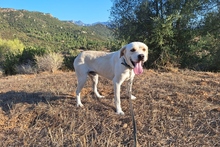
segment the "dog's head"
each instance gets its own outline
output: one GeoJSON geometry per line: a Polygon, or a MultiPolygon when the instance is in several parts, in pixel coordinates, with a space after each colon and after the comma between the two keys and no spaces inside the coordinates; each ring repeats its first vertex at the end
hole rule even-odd
{"type": "Polygon", "coordinates": [[[148,49],[147,45],[143,44],[145,43],[139,42],[133,42],[131,43],[130,43],[123,47],[120,51],[120,57],[124,56],[126,63],[134,70],[135,74],[139,74],[143,72],[143,66],[142,68],[143,63],[147,61],[148,57],[148,49]]]}

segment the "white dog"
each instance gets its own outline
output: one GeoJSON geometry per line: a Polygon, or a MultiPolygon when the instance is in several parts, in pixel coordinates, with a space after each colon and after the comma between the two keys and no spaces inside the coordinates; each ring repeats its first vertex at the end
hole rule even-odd
{"type": "Polygon", "coordinates": [[[104,98],[97,92],[98,75],[105,77],[108,79],[113,81],[114,86],[114,90],[116,110],[117,114],[125,115],[123,111],[122,111],[120,99],[120,91],[121,85],[124,81],[128,81],[130,78],[130,82],[128,82],[128,93],[131,99],[137,98],[131,94],[131,88],[133,79],[136,74],[140,74],[144,71],[142,66],[144,62],[148,60],[148,47],[144,43],[140,42],[133,42],[128,44],[119,50],[115,52],[111,52],[89,51],[85,51],[79,54],[74,61],[74,66],[76,74],[78,81],[76,92],[77,106],[83,107],[80,97],[80,92],[84,85],[87,79],[87,75],[89,75],[93,82],[93,90],[98,98],[104,98]]]}

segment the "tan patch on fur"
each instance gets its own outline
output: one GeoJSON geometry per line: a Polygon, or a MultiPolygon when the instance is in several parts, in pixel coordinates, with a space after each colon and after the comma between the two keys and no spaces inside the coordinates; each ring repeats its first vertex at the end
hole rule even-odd
{"type": "Polygon", "coordinates": [[[126,47],[123,47],[120,52],[120,57],[124,55],[126,51],[126,47]]]}

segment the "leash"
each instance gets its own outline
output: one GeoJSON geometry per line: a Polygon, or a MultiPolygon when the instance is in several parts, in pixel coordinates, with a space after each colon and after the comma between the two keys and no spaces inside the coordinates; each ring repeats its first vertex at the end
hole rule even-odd
{"type": "Polygon", "coordinates": [[[132,84],[131,86],[132,82],[131,75],[132,70],[130,70],[130,78],[129,82],[130,86],[129,93],[130,98],[129,96],[130,111],[132,117],[133,131],[134,143],[134,147],[137,147],[137,128],[135,119],[134,112],[132,104],[131,95],[131,88],[132,84]]]}
{"type": "Polygon", "coordinates": [[[131,76],[132,68],[131,69],[130,65],[127,64],[124,58],[123,57],[123,62],[121,64],[130,69],[130,73],[129,88],[130,86],[129,93],[129,99],[130,111],[132,119],[133,129],[134,146],[135,147],[137,147],[137,130],[136,123],[134,115],[134,112],[132,104],[131,95],[132,95],[131,92],[132,88],[131,90],[132,84],[132,80],[131,76]]]}

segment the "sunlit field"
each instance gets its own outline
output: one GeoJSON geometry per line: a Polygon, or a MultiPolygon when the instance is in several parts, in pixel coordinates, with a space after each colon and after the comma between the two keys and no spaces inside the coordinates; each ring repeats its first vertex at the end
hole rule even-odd
{"type": "MultiPolygon", "coordinates": [[[[124,146],[129,147],[134,145],[132,120],[129,105],[129,101],[126,95],[126,87],[125,82],[122,86],[121,93],[122,108],[125,112],[125,116],[116,115],[115,111],[113,87],[112,82],[101,77],[99,81],[98,88],[99,92],[106,97],[102,99],[98,99],[92,92],[92,82],[89,78],[82,92],[82,98],[83,108],[76,107],[75,90],[77,84],[76,77],[74,72],[56,72],[54,73],[44,73],[28,75],[21,75],[9,76],[0,78],[0,146],[54,146],[59,147],[63,146],[86,147],[109,147],[124,146]]],[[[220,73],[198,72],[186,70],[181,70],[173,72],[161,72],[153,70],[145,70],[143,74],[135,77],[133,88],[133,94],[138,98],[132,102],[134,110],[137,127],[137,138],[139,146],[185,146],[220,146],[220,73]]]]}

